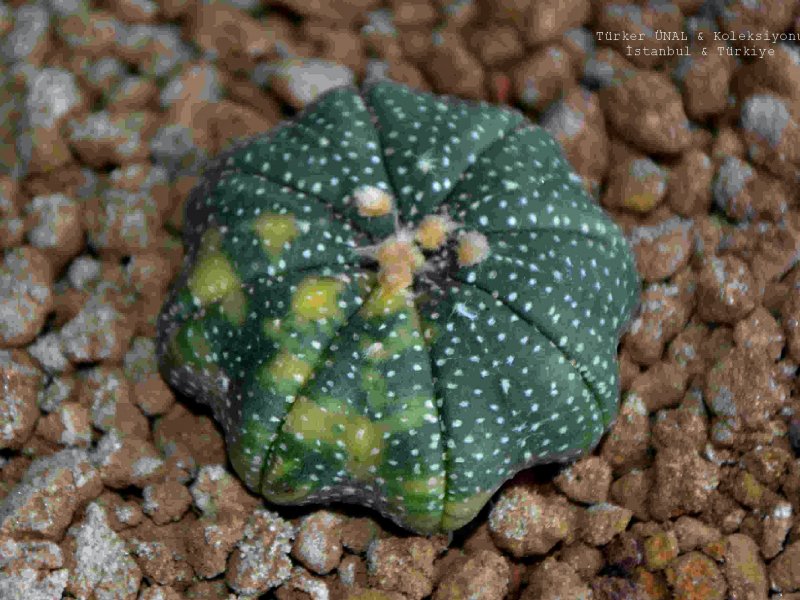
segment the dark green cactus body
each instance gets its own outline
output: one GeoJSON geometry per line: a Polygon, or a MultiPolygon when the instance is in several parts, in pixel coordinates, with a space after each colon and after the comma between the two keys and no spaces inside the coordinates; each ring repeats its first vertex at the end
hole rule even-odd
{"type": "Polygon", "coordinates": [[[164,375],[178,389],[210,405],[225,431],[231,463],[247,484],[273,502],[287,504],[341,501],[370,505],[403,526],[421,533],[456,529],[472,519],[499,485],[525,466],[570,458],[593,447],[616,414],[618,396],[617,339],[640,293],[633,258],[620,230],[586,194],[550,136],[515,111],[418,93],[386,81],[364,89],[342,88],[329,92],[296,119],[271,134],[245,142],[218,159],[189,199],[186,215],[187,262],[159,319],[159,355],[164,375]],[[426,267],[418,270],[411,287],[387,290],[366,251],[402,230],[411,230],[430,214],[448,215],[457,229],[441,248],[425,253],[426,267]],[[354,192],[365,187],[391,195],[394,211],[378,216],[364,216],[353,201],[354,192]],[[455,241],[463,231],[478,231],[488,243],[488,255],[471,265],[457,258],[455,241]]]}

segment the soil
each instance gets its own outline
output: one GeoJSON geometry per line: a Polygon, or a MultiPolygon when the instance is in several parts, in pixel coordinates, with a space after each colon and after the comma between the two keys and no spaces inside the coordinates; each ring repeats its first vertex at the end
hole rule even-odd
{"type": "Polygon", "coordinates": [[[778,0],[621,2],[609,0],[110,0],[65,2],[4,0],[0,13],[0,331],[0,598],[32,600],[61,598],[162,600],[276,597],[280,600],[635,599],[800,599],[800,390],[796,377],[800,356],[800,50],[800,3],[778,0]],[[182,206],[204,163],[236,138],[268,130],[331,87],[383,75],[421,89],[514,105],[557,137],[588,191],[622,226],[634,250],[643,281],[641,306],[618,347],[622,382],[620,415],[594,453],[565,468],[545,467],[524,471],[502,488],[473,523],[451,536],[413,537],[368,511],[346,506],[291,508],[271,507],[245,489],[226,463],[224,440],[210,415],[189,399],[177,397],[158,375],[154,352],[155,318],[182,260],[182,206]]]}

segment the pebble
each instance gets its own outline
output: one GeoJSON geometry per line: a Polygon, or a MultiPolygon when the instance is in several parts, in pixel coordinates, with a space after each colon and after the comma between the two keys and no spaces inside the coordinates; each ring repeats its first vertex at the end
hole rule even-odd
{"type": "Polygon", "coordinates": [[[648,507],[649,493],[652,486],[653,468],[641,469],[635,467],[617,479],[612,483],[610,491],[610,498],[617,504],[631,510],[635,518],[641,521],[649,521],[649,512],[648,507]]]}
{"type": "Polygon", "coordinates": [[[79,449],[65,449],[52,455],[35,459],[11,494],[0,500],[0,534],[19,537],[32,536],[55,541],[60,540],[72,521],[73,515],[79,505],[99,495],[102,491],[102,485],[98,472],[91,463],[86,451],[79,449]]]}
{"type": "Polygon", "coordinates": [[[505,598],[509,587],[510,571],[507,560],[496,552],[484,550],[471,556],[458,568],[446,574],[439,582],[431,600],[462,600],[466,598],[473,600],[501,600],[505,598]]]}
{"type": "Polygon", "coordinates": [[[209,157],[208,151],[204,146],[208,144],[207,139],[203,139],[206,133],[181,124],[173,123],[168,123],[157,130],[150,141],[149,149],[155,164],[167,170],[171,176],[194,174],[204,165],[209,157]]]}
{"type": "Polygon", "coordinates": [[[144,502],[142,506],[144,513],[150,517],[156,525],[163,525],[170,522],[179,521],[189,508],[192,502],[192,497],[187,488],[179,482],[172,480],[168,480],[148,485],[142,489],[144,502]]]}
{"type": "Polygon", "coordinates": [[[686,512],[691,513],[700,512],[706,508],[711,498],[711,492],[719,486],[720,475],[719,466],[702,458],[698,452],[690,449],[673,446],[659,449],[654,460],[653,485],[651,489],[649,511],[652,518],[659,520],[680,516],[686,512]]]}
{"type": "Polygon", "coordinates": [[[390,592],[398,592],[413,600],[421,600],[433,592],[434,561],[436,553],[433,543],[428,538],[418,537],[376,539],[369,545],[366,555],[369,585],[390,592]]]}
{"type": "Polygon", "coordinates": [[[98,366],[81,371],[78,376],[78,402],[91,410],[92,425],[101,431],[105,432],[116,430],[124,434],[147,438],[149,431],[148,421],[132,402],[130,396],[130,383],[118,367],[98,366]]]}
{"type": "Polygon", "coordinates": [[[57,569],[63,566],[63,554],[60,547],[56,543],[49,541],[25,540],[15,540],[11,538],[3,538],[0,542],[0,559],[3,570],[11,570],[26,566],[32,569],[57,569]]]}
{"type": "Polygon", "coordinates": [[[783,351],[785,340],[781,326],[767,309],[759,305],[745,318],[735,324],[733,334],[736,345],[767,357],[774,361],[778,361],[783,351]]]}
{"type": "Polygon", "coordinates": [[[611,468],[601,456],[589,456],[579,460],[562,471],[554,480],[555,486],[571,500],[588,504],[602,503],[607,500],[609,489],[612,479],[611,468]]]}
{"type": "Polygon", "coordinates": [[[140,568],[128,553],[124,542],[109,526],[105,511],[98,503],[92,503],[87,506],[84,519],[71,527],[68,531],[63,545],[66,565],[70,568],[67,584],[67,591],[77,597],[113,597],[127,600],[136,598],[142,575],[140,568]]]}
{"type": "Polygon", "coordinates": [[[47,172],[62,166],[71,161],[71,155],[58,127],[70,115],[74,115],[86,107],[87,102],[77,83],[75,76],[69,71],[59,68],[46,68],[37,71],[28,79],[24,106],[25,114],[19,124],[17,148],[26,165],[27,173],[47,172]]]}
{"type": "MultiPolygon", "coordinates": [[[[720,30],[737,34],[756,31],[783,32],[791,27],[793,16],[793,5],[787,5],[779,0],[761,0],[757,7],[744,0],[735,0],[720,13],[718,22],[720,30]]],[[[765,40],[757,40],[751,41],[739,40],[736,34],[731,44],[740,48],[746,46],[758,48],[769,48],[772,44],[765,40]]]]}
{"type": "Polygon", "coordinates": [[[205,578],[213,578],[225,572],[228,556],[242,537],[247,519],[247,515],[241,512],[227,510],[215,515],[205,515],[187,524],[184,531],[187,551],[186,559],[198,576],[205,578]]]}
{"type": "Polygon", "coordinates": [[[193,59],[196,52],[182,40],[180,27],[172,22],[164,24],[134,24],[122,28],[115,39],[116,49],[120,57],[137,67],[138,72],[143,75],[151,77],[164,77],[168,75],[181,64],[193,59]]]}
{"type": "Polygon", "coordinates": [[[609,165],[608,146],[609,142],[604,119],[597,94],[581,86],[576,86],[565,92],[563,97],[553,102],[541,116],[540,123],[562,146],[568,160],[578,169],[578,173],[583,179],[588,190],[593,196],[597,196],[601,183],[607,174],[609,165]]]}
{"type": "Polygon", "coordinates": [[[774,492],[765,486],[760,482],[750,473],[744,469],[736,469],[733,476],[729,476],[727,482],[726,489],[737,502],[750,509],[765,512],[770,510],[770,508],[783,503],[783,500],[774,492]]]}
{"type": "MultiPolygon", "coordinates": [[[[131,392],[132,400],[142,411],[146,416],[154,416],[167,413],[175,401],[174,394],[161,377],[158,371],[155,353],[155,343],[150,337],[136,337],[132,341],[129,349],[123,359],[123,369],[126,376],[132,385],[131,392]]],[[[165,271],[160,269],[156,273],[162,273],[165,271]]]]}
{"type": "Polygon", "coordinates": [[[351,85],[354,81],[354,75],[351,69],[343,65],[320,59],[289,59],[268,64],[267,69],[270,74],[268,80],[270,88],[280,100],[299,110],[313,101],[327,90],[344,85],[351,85]]]}
{"type": "Polygon", "coordinates": [[[204,415],[195,415],[190,412],[181,403],[175,403],[167,413],[157,418],[152,429],[154,441],[159,447],[164,448],[170,443],[182,446],[188,449],[189,454],[199,466],[224,464],[227,458],[225,453],[224,440],[216,427],[209,417],[204,415]]]}
{"type": "Polygon", "coordinates": [[[792,44],[783,42],[771,45],[774,53],[768,60],[764,61],[761,69],[757,69],[755,64],[744,63],[736,71],[736,75],[732,83],[732,92],[739,98],[746,98],[753,94],[763,92],[771,92],[779,96],[787,97],[795,101],[800,100],[800,56],[796,47],[792,44]]]}
{"type": "Polygon", "coordinates": [[[110,490],[105,490],[102,494],[95,499],[95,502],[105,509],[107,519],[109,526],[113,531],[117,532],[127,528],[136,526],[143,520],[144,516],[140,502],[138,500],[125,500],[117,493],[110,490]]]}
{"type": "Polygon", "coordinates": [[[361,587],[366,587],[367,583],[367,575],[366,564],[363,558],[353,555],[345,555],[342,559],[337,568],[337,575],[342,585],[348,588],[361,587]]]}
{"type": "Polygon", "coordinates": [[[558,600],[562,598],[568,598],[576,600],[592,600],[592,591],[580,578],[577,573],[571,566],[552,557],[548,557],[531,569],[528,579],[529,583],[520,596],[520,600],[558,600]]]}
{"type": "Polygon", "coordinates": [[[737,221],[749,221],[759,217],[775,221],[781,220],[788,211],[788,200],[789,194],[784,183],[780,180],[736,157],[727,157],[720,166],[714,179],[712,188],[715,205],[721,209],[730,219],[737,221]]]}
{"type": "Polygon", "coordinates": [[[591,13],[591,2],[587,0],[545,0],[544,2],[528,3],[523,16],[522,34],[526,42],[531,45],[540,45],[556,40],[569,30],[584,24],[588,21],[591,13]]]}
{"type": "Polygon", "coordinates": [[[140,112],[152,109],[157,103],[159,95],[159,88],[154,80],[140,76],[127,75],[114,85],[103,89],[103,97],[107,106],[112,106],[121,111],[140,112]]]}
{"type": "Polygon", "coordinates": [[[706,404],[711,412],[718,418],[734,420],[745,427],[754,428],[767,421],[782,407],[788,397],[788,388],[776,378],[777,370],[773,364],[763,356],[758,356],[744,349],[737,347],[727,352],[723,358],[712,368],[707,377],[703,393],[706,404]]]}
{"type": "Polygon", "coordinates": [[[269,131],[278,122],[257,112],[249,107],[226,100],[211,104],[206,104],[199,112],[195,126],[199,124],[205,127],[208,138],[208,150],[215,155],[232,147],[236,140],[269,131]]]}
{"type": "Polygon", "coordinates": [[[291,576],[291,561],[288,555],[291,550],[291,545],[295,532],[294,528],[276,514],[263,509],[258,509],[251,514],[245,526],[242,538],[238,541],[234,550],[230,557],[225,575],[225,582],[239,594],[262,594],[280,585],[291,576]]]}
{"type": "Polygon", "coordinates": [[[767,569],[759,553],[759,547],[751,537],[743,534],[733,534],[726,538],[724,561],[724,570],[728,586],[728,592],[732,597],[753,600],[766,600],[768,596],[768,584],[767,569]]]}
{"type": "Polygon", "coordinates": [[[204,55],[210,58],[223,60],[230,70],[252,68],[257,59],[270,53],[273,49],[274,41],[270,37],[264,24],[246,12],[231,4],[199,0],[194,5],[194,9],[188,12],[190,36],[204,55]]]}
{"type": "Polygon", "coordinates": [[[701,598],[709,600],[725,600],[728,589],[724,576],[713,560],[698,552],[692,551],[677,558],[669,567],[666,572],[667,580],[670,584],[675,600],[691,600],[697,598],[701,598]]]}
{"type": "Polygon", "coordinates": [[[592,600],[638,600],[644,597],[648,597],[642,586],[632,580],[615,577],[602,576],[591,581],[591,588],[594,595],[592,600]]]}
{"type": "Polygon", "coordinates": [[[634,227],[628,237],[635,255],[639,274],[645,282],[655,282],[664,280],[672,276],[687,265],[690,259],[694,238],[692,234],[692,221],[675,216],[669,218],[654,225],[645,225],[634,227]]]}
{"type": "Polygon", "coordinates": [[[566,502],[554,497],[546,497],[534,490],[519,486],[504,489],[489,513],[489,528],[495,543],[499,548],[518,558],[535,555],[546,554],[560,541],[570,538],[574,533],[577,517],[575,510],[566,502]]]}
{"type": "Polygon", "coordinates": [[[650,427],[647,410],[641,398],[635,393],[627,393],[622,400],[618,417],[607,434],[605,440],[601,443],[600,454],[612,468],[613,472],[620,475],[635,468],[646,466],[649,462],[650,427]]]}
{"type": "Polygon", "coordinates": [[[652,427],[653,445],[656,449],[665,448],[673,445],[685,448],[692,448],[700,452],[705,446],[708,439],[707,434],[708,420],[705,409],[702,405],[698,408],[683,402],[676,408],[663,410],[659,410],[655,416],[655,420],[652,427]]]}
{"type": "Polygon", "coordinates": [[[688,373],[679,363],[663,360],[652,366],[635,377],[631,384],[629,392],[637,395],[642,401],[647,412],[654,413],[660,410],[678,405],[683,397],[688,381],[688,373]]]}
{"type": "Polygon", "coordinates": [[[523,61],[519,63],[511,70],[510,75],[512,82],[512,97],[521,103],[524,108],[532,110],[541,110],[560,97],[562,93],[569,92],[574,83],[575,75],[569,54],[559,45],[548,45],[532,53],[523,61]]]}
{"type": "Polygon", "coordinates": [[[800,174],[800,149],[797,144],[800,139],[800,110],[788,99],[772,94],[753,94],[741,103],[740,120],[748,157],[755,163],[765,168],[788,183],[795,181],[800,174]]]}
{"type": "MultiPolygon", "coordinates": [[[[752,236],[755,240],[752,257],[750,263],[752,268],[766,284],[778,284],[794,265],[794,257],[800,250],[800,231],[794,217],[787,215],[787,219],[782,219],[775,224],[762,221],[749,227],[752,236]]],[[[771,310],[774,307],[767,307],[765,298],[765,306],[771,310]]]]}
{"type": "Polygon", "coordinates": [[[305,567],[314,573],[324,575],[335,569],[342,558],[341,529],[344,519],[340,516],[329,511],[321,510],[312,513],[302,518],[298,526],[296,535],[292,549],[292,556],[305,567]]]}
{"type": "Polygon", "coordinates": [[[139,596],[137,600],[182,600],[183,596],[171,586],[164,586],[155,584],[153,585],[146,585],[142,587],[139,596]]]}
{"type": "Polygon", "coordinates": [[[367,517],[353,517],[348,519],[341,525],[341,542],[344,547],[351,552],[357,554],[364,554],[372,541],[378,537],[381,532],[380,526],[374,521],[367,517]]]}
{"type": "Polygon", "coordinates": [[[42,416],[37,423],[35,433],[44,439],[58,445],[67,446],[88,447],[92,440],[92,425],[89,410],[84,406],[75,402],[64,402],[56,410],[47,415],[42,416]]]}
{"type": "Polygon", "coordinates": [[[48,38],[50,15],[45,6],[38,4],[23,4],[13,10],[12,25],[0,47],[0,56],[8,63],[14,63],[20,61],[26,61],[30,64],[37,65],[41,63],[50,46],[48,38]]]}
{"type": "Polygon", "coordinates": [[[656,524],[651,524],[656,530],[650,534],[645,536],[642,542],[642,549],[645,568],[650,571],[658,571],[663,569],[669,565],[679,554],[679,550],[677,538],[674,532],[670,530],[660,530],[656,524]]]}
{"type": "Polygon", "coordinates": [[[44,324],[47,314],[53,309],[52,276],[52,268],[43,252],[31,246],[21,246],[6,251],[0,269],[0,347],[22,346],[34,340],[44,324]]]}
{"type": "Polygon", "coordinates": [[[435,90],[439,93],[457,95],[464,98],[480,99],[485,97],[485,73],[479,61],[468,49],[461,36],[454,32],[434,33],[433,42],[423,64],[423,69],[431,81],[435,82],[435,90]]]}
{"type": "Polygon", "coordinates": [[[625,530],[633,514],[630,509],[605,502],[601,502],[588,507],[580,512],[579,535],[583,541],[592,546],[602,546],[609,543],[614,537],[625,530]]]}
{"type": "Polygon", "coordinates": [[[113,185],[105,189],[98,198],[91,200],[87,203],[85,218],[89,242],[100,254],[111,256],[129,255],[144,252],[156,244],[160,235],[164,216],[161,207],[166,205],[167,195],[159,196],[159,189],[163,186],[166,190],[166,172],[159,168],[159,181],[146,184],[136,189],[127,189],[113,185]]]}
{"type": "Polygon", "coordinates": [[[380,4],[380,0],[282,0],[282,4],[286,6],[293,12],[309,18],[344,23],[350,22],[365,12],[375,8],[380,4]]]}
{"type": "Polygon", "coordinates": [[[757,282],[746,263],[733,255],[724,255],[719,257],[713,256],[703,262],[698,274],[697,286],[698,302],[697,306],[698,316],[705,321],[710,322],[733,324],[747,315],[754,309],[759,296],[757,282]]]}
{"type": "Polygon", "coordinates": [[[771,589],[788,592],[793,591],[800,591],[800,541],[796,541],[787,545],[783,551],[775,558],[770,563],[768,572],[771,589]]]}
{"type": "Polygon", "coordinates": [[[81,205],[73,199],[61,193],[35,196],[25,208],[27,239],[31,245],[43,251],[50,261],[56,273],[83,250],[84,236],[81,205]]]}
{"type": "Polygon", "coordinates": [[[136,561],[146,579],[163,585],[169,585],[182,589],[193,579],[193,571],[186,559],[187,551],[184,533],[185,525],[193,519],[194,515],[187,515],[183,522],[156,526],[147,516],[135,527],[126,529],[120,532],[120,537],[124,538],[129,551],[136,561]]]}
{"type": "Polygon", "coordinates": [[[188,588],[184,591],[186,597],[193,600],[229,600],[230,590],[227,586],[224,580],[214,580],[210,581],[198,580],[190,584],[188,588]]]}
{"type": "Polygon", "coordinates": [[[639,157],[635,155],[611,167],[606,191],[602,199],[603,205],[609,208],[623,208],[638,213],[649,213],[663,202],[666,196],[669,171],[647,157],[639,157]]]}
{"type": "Polygon", "coordinates": [[[521,40],[518,29],[512,25],[503,23],[491,23],[473,32],[467,39],[467,44],[472,53],[480,60],[484,67],[493,68],[512,63],[524,56],[525,48],[521,40]]]}
{"type": "Polygon", "coordinates": [[[707,214],[712,200],[711,187],[714,174],[714,166],[709,155],[696,148],[690,148],[680,156],[678,160],[670,169],[667,185],[666,204],[681,217],[693,217],[707,214]]]}
{"type": "Polygon", "coordinates": [[[164,85],[159,94],[159,104],[165,111],[164,122],[175,123],[190,127],[204,103],[217,103],[223,98],[223,84],[220,70],[212,63],[201,61],[184,64],[164,85]]]}
{"type": "Polygon", "coordinates": [[[602,106],[612,128],[620,137],[644,152],[662,154],[679,154],[688,148],[691,143],[691,137],[688,119],[684,111],[681,96],[666,75],[653,71],[641,71],[628,75],[624,75],[618,85],[612,85],[599,91],[602,106]]]}
{"type": "Polygon", "coordinates": [[[244,487],[240,480],[236,478],[220,464],[207,464],[200,467],[194,481],[189,489],[194,505],[204,516],[213,517],[226,512],[240,513],[249,511],[255,508],[259,503],[244,487]]]}
{"type": "Polygon", "coordinates": [[[653,365],[662,357],[665,345],[683,329],[689,318],[691,307],[682,301],[677,285],[660,282],[645,284],[641,297],[640,310],[631,323],[629,330],[623,337],[623,344],[628,350],[633,361],[642,365],[653,365]]]}
{"type": "MultiPolygon", "coordinates": [[[[671,77],[678,86],[681,92],[685,109],[689,118],[695,121],[702,122],[722,114],[729,106],[731,80],[737,63],[734,57],[716,52],[709,52],[705,55],[700,51],[695,51],[689,56],[679,56],[671,70],[671,77]]],[[[692,47],[698,45],[693,41],[692,47]]]]}
{"type": "Polygon", "coordinates": [[[696,518],[686,515],[677,518],[673,524],[673,530],[676,536],[680,553],[685,553],[692,550],[697,550],[722,539],[722,535],[718,528],[712,526],[696,518]]]}
{"type": "MultiPolygon", "coordinates": [[[[0,175],[0,250],[4,250],[12,248],[21,244],[25,233],[24,225],[24,221],[21,216],[17,198],[17,184],[15,180],[10,177],[4,175],[0,175]]],[[[9,147],[14,144],[8,144],[9,147]]]]}
{"type": "Polygon", "coordinates": [[[800,362],[800,291],[791,288],[783,301],[781,309],[782,324],[786,337],[786,350],[790,357],[796,362],[800,362]]]}
{"type": "Polygon", "coordinates": [[[143,439],[131,436],[123,436],[117,429],[113,429],[100,438],[92,452],[92,462],[99,471],[103,484],[113,489],[122,489],[131,485],[142,488],[163,478],[164,464],[155,447],[149,442],[143,439]]]}
{"type": "Polygon", "coordinates": [[[558,559],[570,565],[584,581],[588,581],[595,577],[606,566],[606,560],[601,550],[582,542],[577,541],[562,547],[558,554],[558,559]]]}
{"type": "Polygon", "coordinates": [[[112,113],[105,110],[92,113],[83,118],[67,120],[66,129],[67,141],[83,162],[92,167],[97,168],[112,164],[117,165],[144,161],[148,155],[147,140],[153,135],[157,122],[156,116],[148,111],[112,113]]]}
{"type": "Polygon", "coordinates": [[[131,322],[114,305],[93,294],[78,313],[61,328],[64,352],[71,361],[78,363],[84,363],[102,361],[110,363],[121,362],[134,331],[131,322]]]}
{"type": "Polygon", "coordinates": [[[275,595],[278,600],[292,600],[296,598],[300,595],[304,598],[309,598],[312,600],[325,600],[331,597],[332,593],[332,580],[326,580],[315,576],[311,573],[301,566],[294,566],[290,577],[276,590],[275,595]]]}
{"type": "Polygon", "coordinates": [[[643,540],[629,530],[621,533],[613,538],[603,549],[604,566],[614,570],[622,576],[629,578],[642,563],[644,559],[643,552],[643,540]]]}
{"type": "Polygon", "coordinates": [[[112,52],[119,37],[125,33],[125,24],[119,20],[111,13],[103,9],[91,10],[87,1],[59,2],[55,10],[55,31],[58,38],[66,47],[90,57],[107,55],[112,52]]]}
{"type": "Polygon", "coordinates": [[[25,351],[19,350],[0,350],[0,387],[3,391],[0,401],[0,449],[21,449],[33,431],[40,413],[37,404],[38,395],[43,387],[44,375],[25,351]]]}

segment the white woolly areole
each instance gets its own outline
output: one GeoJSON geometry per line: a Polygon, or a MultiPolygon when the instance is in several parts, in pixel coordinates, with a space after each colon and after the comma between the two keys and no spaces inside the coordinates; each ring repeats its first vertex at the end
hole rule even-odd
{"type": "Polygon", "coordinates": [[[459,240],[459,249],[458,253],[459,259],[459,263],[466,267],[480,263],[489,254],[489,244],[487,238],[482,234],[476,231],[471,231],[463,233],[459,240]]]}
{"type": "Polygon", "coordinates": [[[361,216],[374,216],[387,214],[393,210],[394,204],[392,197],[389,193],[377,187],[368,185],[357,188],[353,193],[353,197],[357,206],[361,216]]]}

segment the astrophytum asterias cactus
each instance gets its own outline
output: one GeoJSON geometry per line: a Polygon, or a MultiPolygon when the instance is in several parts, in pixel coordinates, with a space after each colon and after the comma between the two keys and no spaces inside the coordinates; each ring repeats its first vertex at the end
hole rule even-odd
{"type": "Polygon", "coordinates": [[[399,524],[420,533],[452,530],[470,522],[500,484],[527,465],[569,459],[594,446],[616,414],[618,398],[617,342],[640,290],[632,255],[621,231],[587,195],[551,137],[514,110],[419,93],[399,84],[380,81],[361,90],[350,87],[332,89],[284,127],[238,145],[212,163],[188,201],[185,216],[186,262],[159,320],[159,356],[164,376],[179,390],[209,405],[225,432],[230,462],[248,486],[279,505],[342,501],[373,507],[399,524]]]}

